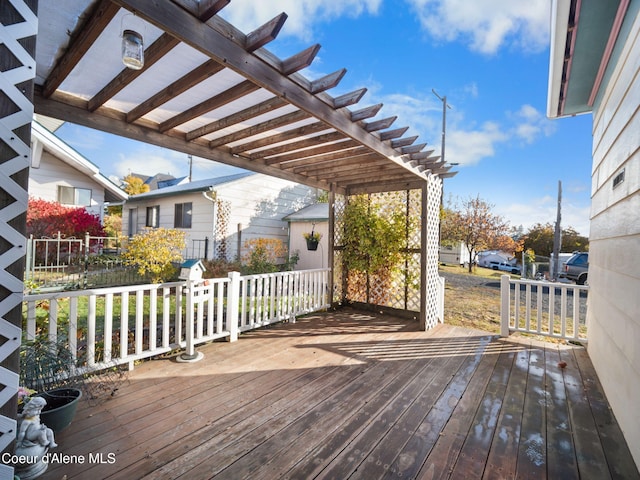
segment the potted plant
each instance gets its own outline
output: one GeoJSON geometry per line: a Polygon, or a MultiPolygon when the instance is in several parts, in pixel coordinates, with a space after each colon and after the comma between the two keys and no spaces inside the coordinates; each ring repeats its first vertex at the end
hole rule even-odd
{"type": "Polygon", "coordinates": [[[42,423],[57,433],[67,427],[71,422],[75,414],[79,400],[82,396],[82,390],[83,376],[76,373],[76,362],[64,341],[53,342],[43,339],[37,339],[22,345],[20,354],[21,358],[20,383],[23,388],[45,399],[47,403],[40,415],[42,423]]]}
{"type": "Polygon", "coordinates": [[[303,237],[305,238],[307,245],[307,249],[311,251],[317,250],[318,245],[321,238],[322,238],[322,233],[316,232],[312,229],[312,231],[303,233],[303,237]]]}

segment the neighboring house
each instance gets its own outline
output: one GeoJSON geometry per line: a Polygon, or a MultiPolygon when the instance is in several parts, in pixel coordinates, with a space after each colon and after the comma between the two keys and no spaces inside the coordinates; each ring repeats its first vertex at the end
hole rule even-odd
{"type": "Polygon", "coordinates": [[[64,205],[85,207],[88,211],[103,218],[105,204],[120,204],[127,198],[127,194],[105,176],[101,174],[99,168],[84,157],[42,125],[35,120],[32,123],[32,155],[30,167],[28,189],[31,196],[50,201],[54,201],[64,205]]]}
{"type": "Polygon", "coordinates": [[[466,243],[461,241],[454,245],[440,245],[439,252],[439,262],[445,264],[461,265],[468,264],[470,255],[466,243]]]}
{"type": "Polygon", "coordinates": [[[491,250],[487,251],[479,252],[477,256],[477,262],[479,266],[484,267],[490,267],[490,262],[506,263],[515,264],[517,260],[511,255],[502,251],[491,250]]]}
{"type": "Polygon", "coordinates": [[[188,177],[184,176],[184,177],[177,178],[169,174],[165,174],[161,173],[151,176],[135,173],[130,173],[131,176],[142,180],[143,184],[148,186],[150,191],[167,187],[184,184],[188,182],[188,177]]]}
{"type": "Polygon", "coordinates": [[[130,236],[141,231],[146,227],[176,228],[187,232],[187,256],[194,258],[234,260],[245,253],[243,247],[245,241],[254,238],[270,238],[281,239],[286,246],[288,238],[287,224],[283,217],[315,201],[317,190],[293,182],[255,173],[248,172],[193,182],[159,189],[131,196],[123,208],[123,234],[130,236]]]}
{"type": "Polygon", "coordinates": [[[327,203],[317,203],[305,207],[291,214],[284,217],[283,220],[289,222],[289,246],[290,252],[298,252],[299,259],[295,267],[298,270],[324,268],[328,266],[328,227],[329,207],[327,203]],[[307,244],[303,234],[313,232],[319,232],[322,236],[319,243],[317,250],[313,251],[307,249],[307,244]]]}
{"type": "Polygon", "coordinates": [[[640,465],[640,423],[637,410],[640,399],[640,275],[640,120],[640,2],[634,0],[577,2],[569,0],[554,0],[552,6],[552,32],[548,106],[548,116],[553,118],[566,117],[591,112],[593,119],[593,161],[591,166],[585,161],[584,168],[592,171],[589,253],[588,352],[637,465],[640,465]]]}

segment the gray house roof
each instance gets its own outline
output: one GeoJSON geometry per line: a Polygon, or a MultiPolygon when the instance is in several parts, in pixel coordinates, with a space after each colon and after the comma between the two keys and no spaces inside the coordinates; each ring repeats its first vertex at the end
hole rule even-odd
{"type": "Polygon", "coordinates": [[[184,184],[171,186],[131,196],[129,198],[128,202],[142,201],[154,198],[158,198],[172,196],[186,193],[210,191],[216,186],[236,181],[256,174],[252,172],[244,172],[237,174],[224,176],[201,180],[196,181],[184,184]]]}
{"type": "Polygon", "coordinates": [[[329,208],[328,203],[317,203],[305,207],[293,213],[288,215],[283,218],[284,221],[294,222],[313,221],[327,221],[329,216],[329,208]]]}

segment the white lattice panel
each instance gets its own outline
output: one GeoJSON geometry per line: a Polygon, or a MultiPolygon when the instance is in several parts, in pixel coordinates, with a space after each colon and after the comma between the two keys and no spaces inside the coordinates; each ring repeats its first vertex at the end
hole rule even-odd
{"type": "Polygon", "coordinates": [[[216,200],[216,220],[214,242],[215,240],[213,256],[214,259],[227,260],[228,247],[227,243],[231,209],[231,205],[230,201],[216,200]]]}
{"type": "MultiPolygon", "coordinates": [[[[6,56],[2,61],[3,68],[0,74],[0,104],[3,115],[0,119],[0,234],[0,345],[0,362],[19,349],[21,338],[20,315],[23,288],[22,277],[11,273],[24,257],[26,240],[23,234],[28,195],[24,173],[29,166],[30,156],[30,139],[28,134],[33,115],[33,105],[29,97],[31,89],[26,87],[34,80],[36,68],[33,52],[26,51],[21,42],[37,34],[37,16],[23,0],[2,0],[2,26],[0,30],[0,43],[14,58],[6,56]],[[23,184],[17,182],[19,177],[23,184]]],[[[4,405],[16,398],[18,384],[18,373],[4,368],[0,368],[0,404],[4,405]]],[[[0,449],[5,450],[15,438],[16,418],[0,416],[0,449]]]]}
{"type": "Polygon", "coordinates": [[[426,242],[427,264],[423,266],[426,272],[427,284],[426,289],[426,329],[434,328],[438,322],[439,302],[438,290],[439,286],[438,262],[439,250],[439,238],[440,206],[442,187],[442,181],[439,177],[431,176],[428,181],[427,190],[427,201],[426,209],[427,227],[426,238],[422,242],[426,242]]]}

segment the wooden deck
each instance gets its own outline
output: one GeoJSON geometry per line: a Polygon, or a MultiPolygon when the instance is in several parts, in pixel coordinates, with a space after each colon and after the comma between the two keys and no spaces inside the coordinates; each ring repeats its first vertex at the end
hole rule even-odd
{"type": "Polygon", "coordinates": [[[572,479],[640,478],[584,349],[515,338],[506,341],[485,333],[443,325],[428,333],[417,331],[417,323],[391,317],[346,310],[310,316],[293,324],[282,324],[245,334],[235,343],[218,342],[200,348],[206,357],[198,363],[186,364],[167,359],[149,361],[137,367],[114,397],[92,408],[84,401],[73,424],[56,438],[61,446],[51,451],[76,456],[85,463],[51,464],[43,479],[163,478],[220,479],[403,478],[497,478],[572,479]],[[104,463],[95,462],[100,452],[104,463]]]}

